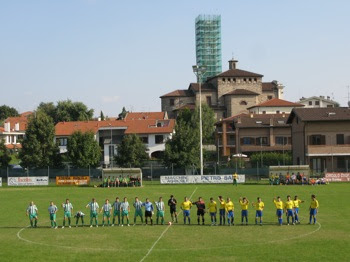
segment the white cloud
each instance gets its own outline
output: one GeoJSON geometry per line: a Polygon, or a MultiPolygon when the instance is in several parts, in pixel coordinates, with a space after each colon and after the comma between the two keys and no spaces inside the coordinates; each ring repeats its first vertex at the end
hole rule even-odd
{"type": "Polygon", "coordinates": [[[121,98],[118,96],[102,96],[102,101],[105,103],[112,103],[116,102],[121,98]]]}

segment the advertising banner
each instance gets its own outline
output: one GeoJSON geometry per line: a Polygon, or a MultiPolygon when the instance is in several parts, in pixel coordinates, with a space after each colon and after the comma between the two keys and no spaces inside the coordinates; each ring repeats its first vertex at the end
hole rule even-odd
{"type": "Polygon", "coordinates": [[[89,185],[90,183],[90,177],[88,176],[57,176],[56,179],[56,185],[74,185],[78,186],[85,185],[89,185]]]}
{"type": "Polygon", "coordinates": [[[8,183],[7,181],[8,186],[48,186],[49,182],[49,178],[44,176],[40,176],[42,177],[8,177],[8,183]]]}
{"type": "MultiPolygon", "coordinates": [[[[160,183],[163,184],[228,184],[233,183],[233,179],[232,175],[202,175],[204,176],[198,175],[191,175],[187,176],[161,176],[160,179],[160,183]]],[[[237,183],[245,183],[245,175],[238,175],[237,183]]]]}
{"type": "Polygon", "coordinates": [[[326,173],[325,176],[326,180],[330,182],[350,182],[350,173],[326,173]]]}
{"type": "Polygon", "coordinates": [[[2,187],[2,178],[0,176],[0,187],[2,187]]]}

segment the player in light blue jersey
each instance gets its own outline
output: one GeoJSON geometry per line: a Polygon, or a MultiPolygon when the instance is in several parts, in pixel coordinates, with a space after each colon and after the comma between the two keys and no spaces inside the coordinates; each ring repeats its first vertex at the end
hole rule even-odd
{"type": "Polygon", "coordinates": [[[95,198],[92,198],[92,201],[88,204],[87,204],[86,208],[90,208],[90,227],[93,227],[93,220],[95,220],[95,224],[97,228],[98,226],[98,211],[99,207],[98,203],[97,203],[95,198]]]}
{"type": "Polygon", "coordinates": [[[64,217],[62,229],[65,227],[66,220],[68,220],[68,224],[70,229],[71,227],[71,219],[73,210],[73,206],[70,202],[67,198],[65,203],[62,203],[62,205],[64,213],[64,217]]]}
{"type": "Polygon", "coordinates": [[[36,206],[32,200],[29,204],[28,208],[27,206],[26,214],[29,218],[30,219],[30,223],[31,227],[37,227],[38,215],[38,210],[36,206]]]}
{"type": "Polygon", "coordinates": [[[54,205],[53,201],[51,201],[49,206],[48,211],[50,216],[51,228],[53,228],[57,229],[56,214],[58,210],[57,206],[55,205],[54,205]]]}
{"type": "Polygon", "coordinates": [[[153,209],[153,204],[150,202],[148,198],[146,198],[146,202],[145,202],[142,204],[145,208],[145,222],[147,226],[148,222],[148,218],[150,218],[151,225],[153,225],[153,221],[152,217],[154,208],[153,209]]]}
{"type": "Polygon", "coordinates": [[[100,213],[104,212],[103,213],[103,219],[102,224],[103,228],[106,220],[107,220],[108,224],[109,227],[110,223],[110,213],[112,209],[112,207],[110,203],[109,204],[109,199],[107,199],[106,198],[105,203],[101,209],[100,213]]]}

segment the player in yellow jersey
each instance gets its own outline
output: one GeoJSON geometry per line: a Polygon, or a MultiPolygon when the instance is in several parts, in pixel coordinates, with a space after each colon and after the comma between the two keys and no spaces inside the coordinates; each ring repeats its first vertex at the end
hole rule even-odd
{"type": "Polygon", "coordinates": [[[276,209],[276,214],[278,218],[279,225],[281,226],[283,222],[283,217],[282,219],[283,214],[283,210],[284,206],[283,202],[282,202],[280,197],[278,195],[277,199],[275,198],[274,197],[273,201],[275,205],[277,210],[276,209]]]}
{"type": "Polygon", "coordinates": [[[208,208],[211,220],[211,226],[216,225],[216,218],[217,208],[217,204],[211,196],[210,201],[208,205],[208,208]]]}
{"type": "Polygon", "coordinates": [[[258,197],[256,203],[252,202],[252,206],[255,207],[256,212],[255,223],[256,225],[258,222],[258,218],[260,218],[260,226],[262,226],[263,216],[264,203],[262,202],[261,197],[258,197]]]}
{"type": "Polygon", "coordinates": [[[312,217],[314,222],[313,224],[316,224],[316,216],[318,212],[319,204],[318,200],[317,200],[315,195],[313,194],[311,197],[310,211],[309,224],[312,224],[312,217]]]}
{"type": "Polygon", "coordinates": [[[291,199],[290,195],[288,195],[287,198],[287,200],[284,204],[284,208],[286,213],[287,219],[287,225],[291,224],[290,223],[290,216],[292,219],[292,224],[295,225],[294,214],[293,210],[294,204],[292,200],[291,199]]]}
{"type": "Polygon", "coordinates": [[[225,205],[225,210],[227,214],[227,220],[228,226],[229,226],[233,225],[234,227],[234,205],[230,198],[228,197],[226,202],[225,205]]]}
{"type": "Polygon", "coordinates": [[[295,196],[293,201],[293,205],[294,213],[295,223],[300,223],[299,218],[299,206],[302,202],[303,203],[305,202],[299,199],[298,200],[298,196],[295,196]]]}
{"type": "Polygon", "coordinates": [[[241,206],[241,223],[243,226],[244,217],[246,221],[246,225],[248,225],[248,214],[249,200],[245,197],[240,197],[239,200],[239,202],[241,206]]]}
{"type": "Polygon", "coordinates": [[[188,224],[190,224],[190,210],[192,206],[192,202],[187,198],[189,197],[185,197],[184,200],[184,202],[182,202],[181,207],[182,210],[184,215],[184,224],[186,224],[186,217],[188,220],[188,224]]]}
{"type": "Polygon", "coordinates": [[[218,225],[225,225],[225,203],[226,205],[225,201],[222,196],[220,196],[218,197],[219,203],[219,210],[220,220],[220,224],[218,225]]]}

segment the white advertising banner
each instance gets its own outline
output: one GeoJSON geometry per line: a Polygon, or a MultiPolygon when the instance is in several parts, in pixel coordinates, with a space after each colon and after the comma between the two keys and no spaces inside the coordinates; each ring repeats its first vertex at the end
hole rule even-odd
{"type": "MultiPolygon", "coordinates": [[[[160,179],[160,183],[163,184],[216,184],[224,184],[224,183],[228,184],[233,183],[233,179],[232,175],[202,175],[204,176],[198,175],[190,175],[188,176],[161,176],[160,179]]],[[[237,183],[245,183],[245,175],[238,175],[237,183]]]]}
{"type": "Polygon", "coordinates": [[[2,187],[2,178],[0,176],[0,187],[2,187]]]}
{"type": "Polygon", "coordinates": [[[41,176],[43,177],[8,177],[8,186],[47,186],[49,183],[49,178],[47,177],[41,176]]]}

